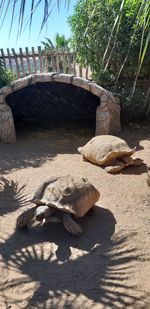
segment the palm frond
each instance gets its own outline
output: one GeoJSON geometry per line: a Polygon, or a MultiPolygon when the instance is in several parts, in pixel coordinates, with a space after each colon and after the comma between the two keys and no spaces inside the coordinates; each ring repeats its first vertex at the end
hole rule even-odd
{"type": "Polygon", "coordinates": [[[24,18],[25,8],[26,0],[21,0],[21,2],[19,14],[19,18],[18,31],[17,37],[21,34],[23,23],[24,18]]]}
{"type": "Polygon", "coordinates": [[[57,4],[58,10],[59,12],[60,6],[60,0],[57,0],[57,4]]]}
{"type": "Polygon", "coordinates": [[[52,42],[49,38],[45,37],[45,38],[49,44],[50,47],[54,48],[54,44],[52,42]]]}
{"type": "Polygon", "coordinates": [[[30,19],[29,29],[31,32],[31,28],[33,16],[34,2],[34,0],[32,0],[31,5],[30,19]]]}
{"type": "Polygon", "coordinates": [[[34,6],[31,12],[30,10],[30,14],[27,19],[24,29],[25,30],[28,24],[29,22],[30,24],[30,21],[33,16],[33,15],[41,2],[41,0],[40,0],[36,3],[35,8],[34,6]]]}
{"type": "Polygon", "coordinates": [[[66,7],[67,5],[67,9],[69,9],[70,1],[72,0],[66,0],[65,5],[66,7]]]}
{"type": "MultiPolygon", "coordinates": [[[[19,10],[18,26],[18,30],[17,37],[21,34],[24,22],[25,11],[26,3],[27,5],[27,0],[12,0],[14,1],[8,0],[1,0],[0,3],[0,18],[2,18],[2,19],[0,27],[1,29],[3,25],[7,14],[9,9],[12,11],[11,19],[10,24],[10,29],[9,34],[10,36],[13,24],[15,11],[19,10]],[[16,4],[18,1],[18,6],[16,9],[16,4]]],[[[44,9],[43,14],[40,30],[40,32],[41,32],[51,14],[52,10],[57,3],[58,11],[61,3],[64,3],[62,0],[58,0],[53,2],[54,4],[52,8],[52,0],[37,0],[37,2],[34,0],[30,0],[31,4],[31,9],[29,13],[29,16],[26,23],[25,27],[25,29],[29,22],[29,30],[31,30],[32,20],[33,20],[33,16],[39,5],[40,4],[42,4],[44,9]]],[[[65,5],[65,6],[69,7],[70,1],[71,0],[65,0],[65,5]]]]}
{"type": "Polygon", "coordinates": [[[2,27],[7,14],[9,7],[11,1],[9,0],[8,1],[6,7],[6,9],[4,13],[4,14],[0,28],[1,30],[2,27]]]}
{"type": "Polygon", "coordinates": [[[9,38],[10,36],[13,23],[14,17],[15,8],[17,0],[14,0],[13,5],[12,15],[11,20],[10,28],[9,33],[9,38]]]}
{"type": "Polygon", "coordinates": [[[5,1],[4,3],[4,0],[1,0],[0,5],[0,17],[1,15],[5,1]]]}
{"type": "Polygon", "coordinates": [[[47,20],[47,16],[49,15],[48,4],[48,0],[45,0],[44,11],[43,18],[40,31],[40,34],[47,20]]]}

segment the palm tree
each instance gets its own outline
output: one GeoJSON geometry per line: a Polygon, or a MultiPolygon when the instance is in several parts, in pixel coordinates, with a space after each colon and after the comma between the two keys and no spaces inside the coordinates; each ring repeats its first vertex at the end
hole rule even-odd
{"type": "Polygon", "coordinates": [[[61,35],[58,33],[56,33],[55,38],[55,43],[54,45],[50,38],[45,37],[45,41],[41,41],[42,45],[43,44],[46,51],[51,50],[65,51],[67,50],[68,52],[69,48],[69,45],[70,39],[67,40],[65,37],[65,35],[61,35]]]}
{"type": "Polygon", "coordinates": [[[55,37],[56,47],[56,49],[61,50],[68,50],[69,48],[68,43],[69,45],[69,39],[67,40],[64,35],[59,35],[59,33],[57,33],[55,37]]]}
{"type": "Polygon", "coordinates": [[[53,70],[52,66],[52,62],[57,62],[59,57],[59,71],[62,72],[63,72],[63,54],[59,52],[69,52],[69,45],[68,45],[70,40],[65,38],[65,35],[59,35],[59,33],[56,33],[55,37],[55,41],[54,45],[50,38],[45,37],[45,41],[41,41],[41,42],[44,46],[43,54],[47,54],[48,68],[49,71],[51,71],[53,70]]]}
{"type": "Polygon", "coordinates": [[[45,41],[41,41],[41,42],[44,46],[44,49],[47,51],[56,49],[55,48],[55,47],[52,42],[49,38],[45,37],[45,41]]]}

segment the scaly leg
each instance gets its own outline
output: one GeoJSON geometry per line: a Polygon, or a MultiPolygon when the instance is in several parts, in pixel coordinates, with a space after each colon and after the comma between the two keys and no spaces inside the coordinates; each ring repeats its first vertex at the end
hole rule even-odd
{"type": "Polygon", "coordinates": [[[79,224],[77,223],[72,219],[70,214],[65,213],[63,216],[63,224],[67,231],[72,234],[75,235],[81,234],[82,232],[82,230],[79,224]]]}
{"type": "Polygon", "coordinates": [[[37,206],[34,207],[20,214],[17,219],[16,226],[17,229],[23,228],[28,226],[28,225],[32,220],[34,218],[34,214],[37,207],[37,206]]]}
{"type": "Polygon", "coordinates": [[[106,167],[105,168],[106,172],[113,174],[120,172],[124,167],[126,165],[124,163],[118,160],[115,160],[113,164],[114,165],[110,165],[106,167]]]}

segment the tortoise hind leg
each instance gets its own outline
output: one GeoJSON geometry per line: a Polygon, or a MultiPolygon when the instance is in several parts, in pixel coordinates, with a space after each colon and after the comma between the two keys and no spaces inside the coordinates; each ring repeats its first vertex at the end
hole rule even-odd
{"type": "Polygon", "coordinates": [[[143,160],[139,158],[135,158],[133,160],[134,162],[134,166],[141,166],[143,164],[143,160]]]}
{"type": "Polygon", "coordinates": [[[16,228],[19,229],[27,227],[30,222],[31,222],[34,217],[35,209],[36,211],[37,206],[34,207],[22,213],[18,216],[16,224],[16,228]]]}
{"type": "Polygon", "coordinates": [[[123,157],[122,158],[123,163],[124,161],[125,166],[134,165],[135,166],[139,166],[143,164],[143,160],[139,158],[133,158],[129,156],[125,156],[123,157]]]}
{"type": "Polygon", "coordinates": [[[63,214],[63,224],[67,231],[72,234],[75,235],[81,234],[82,232],[82,230],[79,224],[74,221],[71,217],[71,215],[66,213],[67,214],[63,214]]]}
{"type": "Polygon", "coordinates": [[[116,160],[113,162],[114,163],[105,167],[105,171],[108,173],[114,174],[120,172],[125,166],[124,162],[117,160],[116,160]]]}

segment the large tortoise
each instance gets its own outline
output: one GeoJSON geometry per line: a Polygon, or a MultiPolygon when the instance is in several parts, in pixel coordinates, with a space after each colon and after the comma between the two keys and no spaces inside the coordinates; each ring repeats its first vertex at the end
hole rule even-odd
{"type": "Polygon", "coordinates": [[[46,222],[62,222],[67,231],[75,235],[76,235],[82,232],[80,225],[74,221],[72,217],[79,218],[84,216],[95,204],[98,200],[100,196],[99,191],[85,178],[77,177],[73,177],[69,175],[67,176],[52,178],[45,181],[40,185],[35,193],[31,202],[37,205],[36,206],[26,211],[20,215],[17,219],[17,228],[22,228],[27,226],[34,219],[43,222],[43,220],[46,222]]]}
{"type": "Polygon", "coordinates": [[[144,162],[139,158],[135,158],[131,157],[135,152],[136,151],[136,147],[132,148],[130,148],[126,142],[122,139],[118,137],[110,135],[100,135],[93,138],[86,144],[82,147],[78,147],[78,151],[82,154],[83,158],[95,164],[100,166],[104,166],[106,171],[109,173],[116,173],[120,171],[125,167],[131,165],[137,166],[142,164],[144,162]]]}

